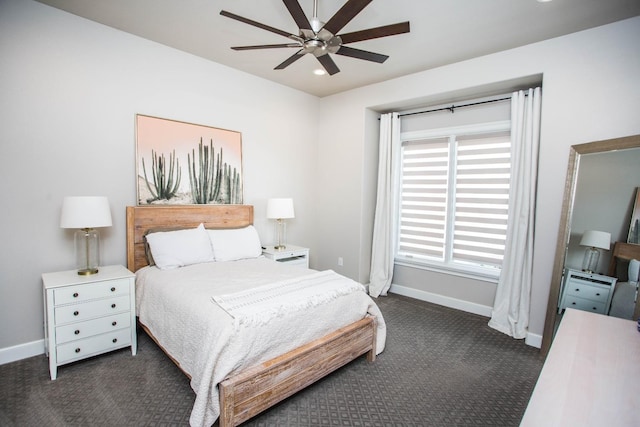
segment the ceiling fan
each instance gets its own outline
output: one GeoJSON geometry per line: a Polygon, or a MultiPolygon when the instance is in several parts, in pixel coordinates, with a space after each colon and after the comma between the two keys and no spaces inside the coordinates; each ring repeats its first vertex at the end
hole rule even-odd
{"type": "Polygon", "coordinates": [[[247,50],[281,48],[298,48],[299,50],[274,69],[279,70],[284,69],[308,53],[314,54],[329,75],[333,75],[341,71],[329,55],[331,53],[379,63],[386,61],[389,56],[345,46],[346,44],[410,32],[409,21],[338,35],[339,31],[369,4],[373,0],[349,0],[325,23],[319,20],[317,16],[317,0],[314,0],[313,18],[309,21],[297,0],[282,0],[299,29],[299,34],[292,34],[232,13],[224,10],[220,11],[221,15],[280,35],[291,39],[294,43],[230,47],[236,51],[247,50]]]}

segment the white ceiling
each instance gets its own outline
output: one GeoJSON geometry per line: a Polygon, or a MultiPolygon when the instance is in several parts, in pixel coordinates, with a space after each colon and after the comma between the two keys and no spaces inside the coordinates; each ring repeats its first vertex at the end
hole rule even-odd
{"type": "MultiPolygon", "coordinates": [[[[307,55],[284,70],[273,70],[274,67],[296,52],[296,48],[241,51],[232,51],[230,46],[288,43],[288,38],[221,16],[219,12],[224,10],[297,35],[297,27],[281,0],[37,0],[44,3],[97,22],[321,97],[400,76],[536,42],[640,15],[640,0],[554,0],[545,4],[534,0],[375,0],[342,29],[344,33],[410,20],[411,33],[354,43],[348,46],[389,55],[389,59],[382,64],[336,55],[332,55],[341,72],[334,75],[315,76],[312,71],[322,67],[312,55],[307,55]]],[[[347,0],[318,0],[318,17],[326,22],[347,0]]],[[[313,14],[313,0],[298,0],[309,19],[313,14]]]]}

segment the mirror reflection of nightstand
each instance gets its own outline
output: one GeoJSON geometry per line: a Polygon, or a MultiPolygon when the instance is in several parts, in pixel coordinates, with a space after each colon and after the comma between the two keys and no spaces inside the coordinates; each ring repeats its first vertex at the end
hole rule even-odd
{"type": "Polygon", "coordinates": [[[558,310],[559,315],[567,307],[606,315],[609,311],[614,288],[618,278],[598,274],[585,272],[567,268],[565,271],[563,287],[560,303],[558,310]]]}

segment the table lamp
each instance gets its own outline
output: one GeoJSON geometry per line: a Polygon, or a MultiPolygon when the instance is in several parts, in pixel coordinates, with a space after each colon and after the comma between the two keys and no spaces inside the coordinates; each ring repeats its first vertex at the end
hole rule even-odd
{"type": "Polygon", "coordinates": [[[273,248],[277,250],[282,250],[286,248],[285,243],[286,226],[284,219],[294,218],[294,210],[292,198],[273,198],[267,200],[267,218],[272,219],[276,219],[276,224],[277,244],[273,248]]]}
{"type": "Polygon", "coordinates": [[[593,273],[596,272],[600,255],[600,249],[604,249],[609,250],[610,248],[611,235],[607,232],[589,230],[584,233],[580,242],[580,246],[586,246],[585,255],[583,261],[582,270],[589,273],[593,273]]]}
{"type": "Polygon", "coordinates": [[[99,259],[99,234],[96,228],[101,227],[108,227],[112,225],[112,221],[108,199],[105,197],[90,197],[65,197],[63,200],[60,224],[60,228],[74,228],[78,229],[74,235],[74,240],[76,263],[79,275],[90,275],[98,273],[99,259]]]}

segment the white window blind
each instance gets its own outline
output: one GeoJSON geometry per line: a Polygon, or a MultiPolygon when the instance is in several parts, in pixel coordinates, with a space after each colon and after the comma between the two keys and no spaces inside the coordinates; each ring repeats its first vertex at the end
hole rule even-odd
{"type": "Polygon", "coordinates": [[[401,159],[398,237],[396,258],[452,269],[479,272],[494,276],[498,275],[504,253],[507,221],[510,174],[510,134],[504,122],[498,126],[485,126],[481,129],[465,128],[453,129],[454,133],[435,136],[436,132],[425,138],[410,138],[401,142],[401,159]]]}

